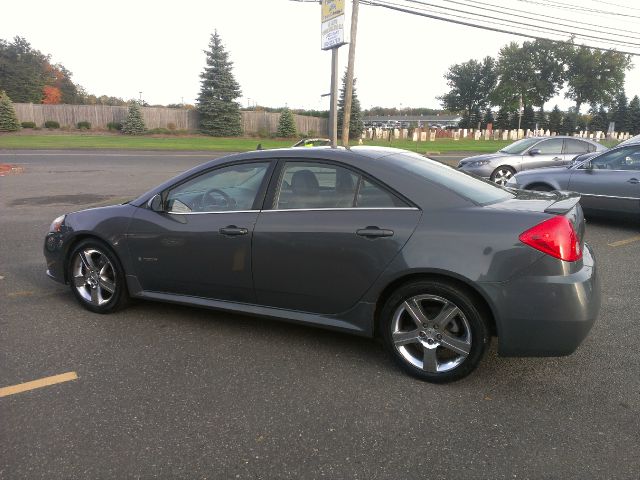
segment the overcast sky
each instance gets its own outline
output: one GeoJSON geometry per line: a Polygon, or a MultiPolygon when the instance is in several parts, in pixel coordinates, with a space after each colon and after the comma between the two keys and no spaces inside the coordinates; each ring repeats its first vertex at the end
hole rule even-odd
{"type": "MultiPolygon", "coordinates": [[[[34,47],[61,63],[73,73],[73,80],[92,94],[118,96],[126,99],[142,97],[151,104],[193,103],[199,91],[199,76],[206,62],[203,50],[207,47],[211,33],[217,28],[234,64],[234,73],[244,92],[241,102],[277,107],[328,109],[328,99],[319,96],[329,91],[331,52],[320,50],[320,5],[313,3],[299,3],[286,0],[184,0],[176,2],[110,0],[106,2],[68,1],[53,4],[49,1],[31,0],[20,2],[5,2],[2,7],[2,38],[9,39],[17,35],[25,37],[34,47]]],[[[509,42],[526,40],[512,35],[491,32],[363,5],[360,9],[357,43],[356,70],[358,96],[365,108],[377,105],[391,107],[441,107],[436,97],[448,91],[443,75],[451,64],[498,54],[500,47],[509,42]]],[[[632,19],[596,18],[573,12],[563,12],[567,18],[579,18],[599,24],[633,29],[632,19]]],[[[629,97],[640,93],[640,67],[627,73],[626,90],[629,97]]],[[[511,5],[541,13],[556,13],[541,6],[507,0],[491,0],[494,5],[511,5]]],[[[346,64],[348,46],[339,49],[341,76],[346,64]]],[[[559,96],[546,105],[549,109],[557,102],[563,109],[573,104],[559,96]]],[[[573,0],[574,3],[595,6],[597,2],[573,0]]],[[[640,57],[634,57],[634,64],[640,64],[640,57]]]]}

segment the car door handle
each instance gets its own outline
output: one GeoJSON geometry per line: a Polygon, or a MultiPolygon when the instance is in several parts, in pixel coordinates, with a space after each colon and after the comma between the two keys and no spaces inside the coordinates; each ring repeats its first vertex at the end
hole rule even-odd
{"type": "Polygon", "coordinates": [[[633,184],[639,184],[640,182],[637,178],[632,178],[627,181],[627,182],[633,184]]]}
{"type": "Polygon", "coordinates": [[[560,157],[559,157],[555,157],[551,160],[556,161],[560,161],[564,159],[560,157]]]}
{"type": "Polygon", "coordinates": [[[394,231],[387,229],[380,229],[379,227],[371,226],[365,227],[367,228],[357,230],[356,233],[357,235],[369,238],[389,237],[394,235],[394,231]]]}
{"type": "Polygon", "coordinates": [[[248,233],[248,229],[235,226],[236,225],[228,225],[230,226],[220,228],[219,233],[229,236],[238,236],[245,235],[248,233]]]}

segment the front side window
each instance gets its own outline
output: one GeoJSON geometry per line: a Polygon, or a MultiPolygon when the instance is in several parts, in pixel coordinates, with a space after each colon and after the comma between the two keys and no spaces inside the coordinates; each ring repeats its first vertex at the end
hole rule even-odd
{"type": "Polygon", "coordinates": [[[599,156],[591,161],[590,165],[586,164],[584,167],[597,169],[614,170],[640,170],[640,145],[636,145],[618,149],[611,151],[599,156]]]}
{"type": "Polygon", "coordinates": [[[246,210],[252,209],[257,194],[268,168],[268,162],[241,164],[219,168],[202,174],[172,189],[168,193],[166,201],[166,210],[171,213],[216,212],[246,210]]]}
{"type": "Polygon", "coordinates": [[[525,153],[523,152],[540,140],[537,138],[528,138],[519,140],[500,150],[500,152],[509,154],[514,155],[519,155],[525,153]]]}
{"type": "Polygon", "coordinates": [[[365,178],[360,174],[340,166],[311,162],[287,162],[282,171],[274,204],[274,209],[325,209],[348,208],[383,208],[406,207],[407,205],[393,194],[382,187],[365,178]]]}

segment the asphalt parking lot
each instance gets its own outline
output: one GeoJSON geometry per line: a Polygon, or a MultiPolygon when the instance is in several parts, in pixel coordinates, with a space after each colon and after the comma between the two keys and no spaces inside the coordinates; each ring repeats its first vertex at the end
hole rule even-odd
{"type": "Polygon", "coordinates": [[[46,278],[41,244],[51,220],[63,212],[130,199],[160,182],[216,155],[139,152],[1,152],[0,162],[18,166],[23,170],[0,178],[0,389],[66,373],[66,382],[0,397],[0,479],[89,478],[340,478],[633,479],[640,477],[640,308],[640,226],[638,222],[588,219],[587,240],[595,249],[602,282],[602,313],[593,330],[575,354],[562,358],[499,358],[494,345],[476,372],[460,382],[439,387],[415,380],[398,371],[376,341],[256,318],[162,304],[140,302],[117,314],[102,317],[80,308],[67,288],[46,278]]]}

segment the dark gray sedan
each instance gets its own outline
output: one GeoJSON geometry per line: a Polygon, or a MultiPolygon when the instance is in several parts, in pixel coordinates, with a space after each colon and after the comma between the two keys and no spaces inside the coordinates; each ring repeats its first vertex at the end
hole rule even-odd
{"type": "Polygon", "coordinates": [[[224,157],[196,167],[125,204],[70,213],[55,219],[44,242],[48,276],[67,284],[81,305],[96,313],[109,313],[125,305],[129,298],[163,301],[269,317],[382,339],[394,359],[406,372],[431,382],[444,382],[462,378],[475,368],[486,351],[492,336],[498,336],[500,354],[510,356],[570,355],[587,335],[598,314],[600,296],[593,254],[584,241],[584,220],[577,196],[530,192],[515,193],[412,153],[396,149],[355,147],[351,149],[316,148],[257,151],[224,157]]]}
{"type": "Polygon", "coordinates": [[[581,203],[585,210],[596,212],[610,212],[636,215],[640,214],[640,143],[630,143],[614,148],[603,153],[596,153],[577,157],[572,165],[568,167],[541,169],[518,174],[509,181],[508,186],[538,191],[567,190],[578,192],[582,195],[581,203]]]}
{"type": "Polygon", "coordinates": [[[462,159],[457,167],[462,170],[491,180],[500,185],[505,185],[512,176],[518,172],[533,169],[570,164],[576,156],[586,153],[607,150],[604,146],[591,140],[566,136],[557,136],[553,137],[536,137],[526,138],[515,142],[495,153],[479,155],[462,159]]]}

